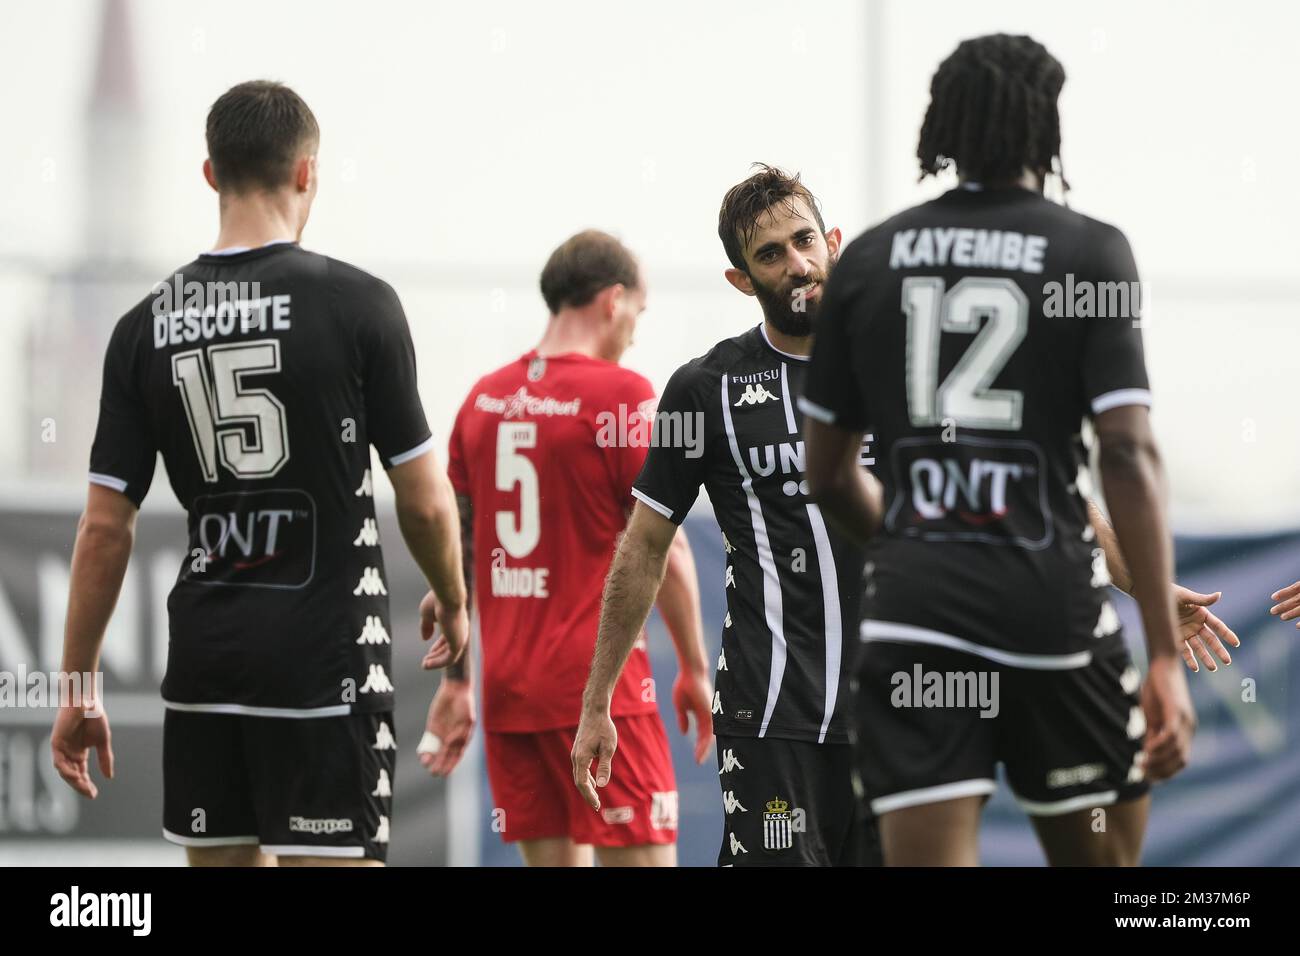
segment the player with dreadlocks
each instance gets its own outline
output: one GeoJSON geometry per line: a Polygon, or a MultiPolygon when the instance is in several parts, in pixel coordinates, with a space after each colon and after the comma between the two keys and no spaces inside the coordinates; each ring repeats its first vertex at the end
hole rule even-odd
{"type": "Polygon", "coordinates": [[[923,178],[956,167],[958,188],[883,222],[845,248],[826,288],[803,399],[807,481],[825,516],[870,548],[853,715],[856,772],[879,823],[886,864],[970,865],[978,862],[978,819],[1002,763],[1013,793],[1032,819],[1049,861],[1056,866],[1137,863],[1149,809],[1149,781],[1169,778],[1186,764],[1195,718],[1179,656],[1185,646],[1169,584],[1173,567],[1162,468],[1147,416],[1151,400],[1136,313],[1062,319],[1051,298],[1063,287],[1138,282],[1130,246],[1121,231],[1043,198],[1043,181],[1061,170],[1058,98],[1066,76],[1060,62],[1030,37],[998,35],[964,41],[936,72],[917,151],[923,178]],[[1150,667],[1144,682],[1130,659],[1108,591],[1113,578],[1139,601],[1150,667]],[[1085,417],[1100,443],[1100,473],[1115,528],[1091,524],[1086,498],[1085,417]],[[857,466],[863,433],[874,434],[872,473],[857,466]]]}

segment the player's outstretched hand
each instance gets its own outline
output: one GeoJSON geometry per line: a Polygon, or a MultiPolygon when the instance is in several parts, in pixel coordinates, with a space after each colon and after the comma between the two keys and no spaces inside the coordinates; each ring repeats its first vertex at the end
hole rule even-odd
{"type": "Polygon", "coordinates": [[[677,714],[680,733],[684,735],[689,733],[690,726],[689,715],[695,715],[696,738],[694,756],[697,764],[702,764],[711,750],[714,740],[711,717],[713,691],[711,681],[707,672],[694,674],[683,671],[678,674],[673,687],[673,702],[677,714]]]}
{"type": "Polygon", "coordinates": [[[469,615],[464,605],[453,611],[443,606],[431,590],[422,601],[419,608],[422,640],[428,641],[437,633],[437,638],[426,654],[422,662],[423,669],[436,669],[445,667],[458,660],[468,644],[469,628],[469,615]]]}
{"type": "Polygon", "coordinates": [[[470,740],[476,721],[474,694],[472,684],[466,680],[449,679],[445,674],[429,708],[424,735],[417,748],[418,759],[432,776],[447,776],[457,766],[470,740]]]}
{"type": "Polygon", "coordinates": [[[107,779],[112,779],[114,775],[110,728],[106,714],[89,718],[81,706],[63,706],[58,711],[51,738],[53,765],[67,784],[84,796],[93,800],[99,792],[89,774],[89,751],[94,748],[100,769],[107,779]]]}
{"type": "Polygon", "coordinates": [[[1228,626],[1206,608],[1220,600],[1221,592],[1202,594],[1175,584],[1173,590],[1177,608],[1180,636],[1183,640],[1182,653],[1186,665],[1195,672],[1199,671],[1197,656],[1211,672],[1217,671],[1218,667],[1215,657],[1225,665],[1231,664],[1231,657],[1225,643],[1235,647],[1240,647],[1240,640],[1228,626]]]}
{"type": "Polygon", "coordinates": [[[1300,629],[1300,581],[1290,586],[1275,592],[1271,595],[1272,600],[1279,602],[1270,609],[1270,614],[1279,616],[1282,621],[1296,620],[1296,627],[1300,629]]]}
{"type": "Polygon", "coordinates": [[[571,752],[575,785],[589,806],[596,810],[600,810],[600,799],[595,788],[607,786],[611,775],[611,763],[617,748],[617,731],[608,711],[593,712],[584,709],[571,752]],[[590,770],[593,760],[598,762],[594,781],[590,770]]]}
{"type": "Polygon", "coordinates": [[[1170,778],[1182,769],[1188,761],[1196,720],[1184,671],[1173,657],[1162,657],[1153,660],[1141,693],[1141,701],[1146,721],[1146,732],[1143,754],[1145,770],[1149,779],[1157,781],[1170,778]]]}

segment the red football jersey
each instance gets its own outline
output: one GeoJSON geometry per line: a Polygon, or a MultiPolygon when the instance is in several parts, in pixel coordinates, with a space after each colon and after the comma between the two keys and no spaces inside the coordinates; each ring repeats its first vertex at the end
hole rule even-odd
{"type": "MultiPolygon", "coordinates": [[[[654,389],[644,377],[617,364],[577,354],[540,357],[533,351],[479,380],[459,410],[450,440],[448,471],[455,491],[472,500],[475,590],[483,650],[483,727],[491,732],[527,732],[576,726],[597,637],[602,591],[616,545],[634,501],[630,491],[645,459],[654,413],[654,389]]],[[[613,695],[613,716],[657,712],[643,632],[632,652],[613,695]]]]}

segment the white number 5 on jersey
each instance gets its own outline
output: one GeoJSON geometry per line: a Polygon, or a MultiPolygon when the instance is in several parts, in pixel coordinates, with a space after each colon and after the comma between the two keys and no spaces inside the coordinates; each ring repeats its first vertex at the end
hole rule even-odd
{"type": "Polygon", "coordinates": [[[525,557],[536,547],[540,539],[540,499],[538,475],[533,463],[518,450],[537,447],[537,422],[508,423],[503,421],[498,427],[495,484],[499,491],[508,492],[519,485],[519,510],[517,518],[513,511],[496,511],[495,516],[495,528],[498,540],[510,556],[517,559],[525,557]]]}

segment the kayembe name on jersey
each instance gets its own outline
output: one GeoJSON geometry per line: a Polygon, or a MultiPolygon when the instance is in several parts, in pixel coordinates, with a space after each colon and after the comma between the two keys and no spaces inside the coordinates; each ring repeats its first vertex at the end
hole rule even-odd
{"type": "Polygon", "coordinates": [[[763,818],[764,848],[770,850],[780,850],[792,848],[793,843],[792,815],[788,802],[778,797],[766,803],[763,818]]]}

